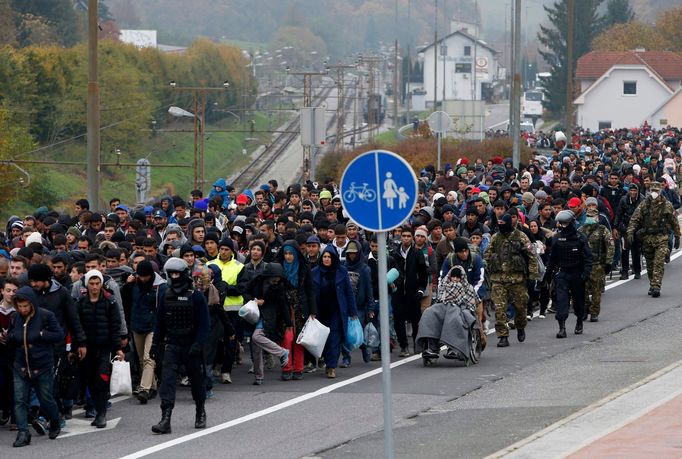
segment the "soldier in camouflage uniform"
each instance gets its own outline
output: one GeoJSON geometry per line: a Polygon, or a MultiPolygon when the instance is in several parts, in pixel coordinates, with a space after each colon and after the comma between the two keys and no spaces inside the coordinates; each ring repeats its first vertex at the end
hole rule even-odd
{"type": "Polygon", "coordinates": [[[669,252],[668,241],[670,232],[674,232],[674,246],[677,250],[680,246],[680,227],[671,203],[661,195],[661,183],[655,181],[650,184],[646,199],[637,207],[630,220],[627,232],[628,241],[632,244],[636,238],[642,242],[642,252],[646,260],[646,265],[650,286],[648,294],[654,297],[659,297],[664,271],[665,260],[669,252]]]}
{"type": "Polygon", "coordinates": [[[591,274],[586,283],[585,294],[586,303],[583,316],[583,320],[587,319],[588,309],[590,316],[590,322],[597,322],[600,311],[601,299],[602,291],[605,285],[605,277],[611,270],[615,247],[611,236],[611,232],[603,225],[599,223],[599,214],[597,209],[588,209],[585,223],[580,227],[579,232],[583,233],[587,237],[593,257],[593,262],[591,274]]]}
{"type": "Polygon", "coordinates": [[[484,256],[490,274],[491,286],[491,298],[495,306],[495,325],[496,333],[499,339],[498,347],[509,347],[508,337],[509,333],[506,312],[508,302],[511,301],[515,309],[515,325],[518,341],[522,343],[525,339],[526,315],[526,307],[528,300],[527,280],[538,280],[539,273],[537,261],[532,244],[524,233],[512,227],[511,215],[505,214],[498,223],[499,232],[494,234],[484,256]]]}

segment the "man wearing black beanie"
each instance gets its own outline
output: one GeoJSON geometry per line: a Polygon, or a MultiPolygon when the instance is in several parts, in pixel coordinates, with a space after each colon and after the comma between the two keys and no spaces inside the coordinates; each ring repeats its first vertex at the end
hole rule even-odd
{"type": "Polygon", "coordinates": [[[204,242],[204,247],[206,251],[206,257],[208,261],[215,260],[218,256],[218,251],[219,247],[218,246],[219,238],[217,233],[213,232],[209,232],[205,235],[204,242]]]}

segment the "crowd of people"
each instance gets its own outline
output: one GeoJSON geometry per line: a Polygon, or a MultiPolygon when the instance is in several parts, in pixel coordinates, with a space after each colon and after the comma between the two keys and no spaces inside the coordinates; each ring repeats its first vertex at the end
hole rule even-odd
{"type": "MultiPolygon", "coordinates": [[[[539,156],[515,168],[510,158],[458,158],[439,171],[429,164],[419,171],[419,199],[410,219],[388,236],[388,253],[378,253],[377,237],[347,218],[336,182],[291,184],[283,190],[274,179],[254,190],[236,190],[223,179],[216,181],[207,197],[195,189],[189,197],[164,196],[149,205],[129,207],[112,197],[107,210],[96,209],[84,198],[63,212],[43,206],[27,217],[11,216],[0,247],[0,327],[0,424],[17,426],[16,447],[29,445],[32,430],[53,440],[73,415],[73,406],[83,406],[94,427],[105,428],[112,357],[131,362],[135,399],[143,405],[157,396],[161,399],[161,420],[151,428],[157,434],[170,433],[177,384],[190,385],[196,408],[195,428],[206,427],[205,400],[214,396],[213,386],[252,376],[254,385],[265,384],[266,370],[279,365],[281,381],[297,381],[319,372],[330,379],[355,362],[345,340],[349,318],[379,327],[379,257],[387,257],[390,286],[390,347],[402,358],[418,352],[430,359],[437,358],[448,331],[442,325],[448,306],[471,310],[484,347],[487,327],[494,327],[500,348],[510,346],[509,331],[516,329],[518,342],[525,341],[528,322],[554,313],[559,327],[557,338],[565,338],[570,308],[576,316],[575,334],[582,334],[584,322],[602,318],[601,298],[607,276],[640,278],[645,257],[651,297],[660,297],[665,263],[681,241],[678,221],[682,133],[675,129],[654,131],[646,125],[639,129],[574,133],[570,138],[558,131],[551,138],[552,156],[539,156]],[[330,329],[322,356],[317,359],[296,341],[308,319],[315,318],[330,329]],[[240,317],[240,307],[253,300],[258,306],[259,320],[253,325],[240,317]],[[428,333],[419,334],[421,318],[428,322],[428,333]]],[[[378,348],[364,344],[359,353],[364,362],[381,360],[378,348]]]]}

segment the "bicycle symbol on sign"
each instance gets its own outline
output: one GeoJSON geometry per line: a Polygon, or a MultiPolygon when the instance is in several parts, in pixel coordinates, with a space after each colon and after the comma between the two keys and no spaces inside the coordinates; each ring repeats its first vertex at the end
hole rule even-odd
{"type": "Polygon", "coordinates": [[[368,187],[368,183],[363,183],[363,186],[356,186],[355,182],[351,182],[350,187],[344,192],[343,197],[346,202],[351,203],[357,198],[364,201],[369,202],[373,202],[376,198],[376,192],[372,189],[368,187]]]}

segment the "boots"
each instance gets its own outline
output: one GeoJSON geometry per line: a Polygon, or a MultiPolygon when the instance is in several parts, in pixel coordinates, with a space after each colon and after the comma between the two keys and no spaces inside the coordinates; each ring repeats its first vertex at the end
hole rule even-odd
{"type": "Polygon", "coordinates": [[[94,426],[98,428],[105,428],[107,424],[106,417],[106,411],[98,411],[95,418],[91,423],[91,426],[94,426]]]}
{"type": "Polygon", "coordinates": [[[519,342],[524,342],[526,337],[524,329],[517,329],[517,338],[519,342]]]}
{"type": "Polygon", "coordinates": [[[499,337],[499,341],[498,342],[497,347],[508,347],[509,345],[508,337],[506,336],[501,336],[503,337],[499,337]]]}
{"type": "Polygon", "coordinates": [[[162,408],[162,417],[158,424],[152,426],[152,432],[160,434],[167,434],[171,433],[171,420],[172,408],[162,408]]]}
{"type": "Polygon", "coordinates": [[[197,405],[196,407],[195,424],[195,428],[198,429],[202,429],[206,427],[206,414],[205,409],[203,404],[201,405],[197,405]]]}
{"type": "Polygon", "coordinates": [[[559,331],[556,335],[556,338],[560,339],[562,338],[566,338],[567,334],[566,333],[565,323],[565,319],[563,320],[559,320],[559,331]]]}
{"type": "Polygon", "coordinates": [[[576,326],[574,332],[577,335],[579,335],[583,333],[583,322],[582,320],[578,320],[576,324],[576,326]]]}

